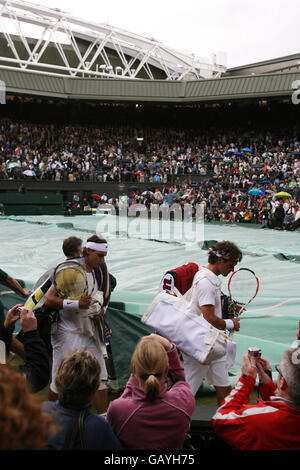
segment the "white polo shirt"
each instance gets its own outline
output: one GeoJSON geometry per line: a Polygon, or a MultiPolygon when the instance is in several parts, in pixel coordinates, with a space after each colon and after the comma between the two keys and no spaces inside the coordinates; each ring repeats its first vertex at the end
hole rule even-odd
{"type": "Polygon", "coordinates": [[[195,276],[193,281],[194,285],[192,291],[192,296],[191,298],[192,304],[196,312],[200,315],[201,313],[201,306],[210,305],[214,305],[214,313],[217,317],[222,318],[221,293],[221,282],[218,276],[217,276],[211,271],[205,267],[201,267],[195,276]],[[202,276],[206,276],[204,277],[201,279],[202,276]],[[197,279],[200,277],[200,280],[197,279]]]}

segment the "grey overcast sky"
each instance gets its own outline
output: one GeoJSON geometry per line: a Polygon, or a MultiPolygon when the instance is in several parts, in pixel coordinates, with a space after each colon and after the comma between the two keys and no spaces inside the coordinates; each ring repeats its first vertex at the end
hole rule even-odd
{"type": "Polygon", "coordinates": [[[58,8],[77,17],[100,23],[106,23],[149,38],[154,38],[168,46],[185,52],[194,53],[197,58],[211,58],[212,54],[219,51],[227,53],[227,66],[232,67],[300,52],[300,29],[299,24],[300,0],[146,0],[83,0],[79,1],[69,0],[35,0],[34,3],[52,8],[58,8]]]}

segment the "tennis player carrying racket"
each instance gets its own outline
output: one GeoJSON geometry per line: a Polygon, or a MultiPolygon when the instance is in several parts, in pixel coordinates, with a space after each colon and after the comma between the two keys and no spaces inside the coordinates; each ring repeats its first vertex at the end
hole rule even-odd
{"type": "Polygon", "coordinates": [[[101,379],[99,388],[94,397],[94,403],[98,413],[104,413],[107,409],[107,391],[106,387],[107,373],[103,352],[96,333],[96,322],[104,313],[100,299],[98,304],[94,300],[99,294],[99,285],[94,270],[104,262],[108,249],[106,240],[101,239],[94,235],[88,239],[83,253],[84,257],[62,263],[56,268],[53,277],[53,286],[47,295],[45,306],[59,310],[59,320],[56,330],[51,333],[51,340],[53,353],[52,380],[50,385],[49,400],[57,400],[57,391],[54,381],[56,370],[61,360],[74,350],[88,350],[93,352],[97,357],[101,367],[101,379]]]}
{"type": "MultiPolygon", "coordinates": [[[[238,318],[226,319],[222,319],[221,294],[221,282],[219,279],[220,274],[225,277],[232,273],[237,263],[241,261],[242,257],[242,253],[238,247],[233,243],[229,241],[225,241],[214,244],[210,248],[208,254],[208,263],[205,267],[201,267],[194,277],[191,295],[191,300],[194,310],[206,320],[211,325],[220,330],[233,330],[238,331],[240,327],[238,318]]],[[[214,385],[217,395],[217,402],[220,405],[225,397],[230,393],[231,389],[228,373],[227,356],[225,355],[219,359],[207,364],[203,365],[190,356],[183,354],[186,379],[189,384],[195,396],[204,378],[208,384],[214,385]]]]}

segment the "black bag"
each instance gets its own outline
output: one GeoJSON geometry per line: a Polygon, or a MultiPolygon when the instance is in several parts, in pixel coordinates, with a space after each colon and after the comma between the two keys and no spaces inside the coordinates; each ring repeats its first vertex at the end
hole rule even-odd
{"type": "Polygon", "coordinates": [[[189,432],[188,434],[188,438],[185,443],[186,449],[205,450],[231,450],[231,447],[216,433],[211,424],[211,419],[218,407],[212,406],[196,406],[193,414],[189,432]]]}

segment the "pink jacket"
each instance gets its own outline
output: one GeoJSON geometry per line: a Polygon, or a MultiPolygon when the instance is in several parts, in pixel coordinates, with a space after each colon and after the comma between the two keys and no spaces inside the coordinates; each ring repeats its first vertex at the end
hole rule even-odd
{"type": "MultiPolygon", "coordinates": [[[[183,443],[190,426],[191,419],[195,406],[195,400],[188,383],[183,380],[176,382],[168,392],[166,384],[162,386],[160,393],[156,400],[153,402],[148,401],[144,393],[138,386],[137,380],[131,375],[124,392],[121,397],[111,402],[107,414],[107,419],[111,426],[115,434],[126,448],[131,449],[154,450],[178,450],[182,449],[183,443]]],[[[179,360],[176,348],[168,353],[169,359],[169,371],[173,374],[185,378],[184,374],[184,370],[179,360]]]]}

